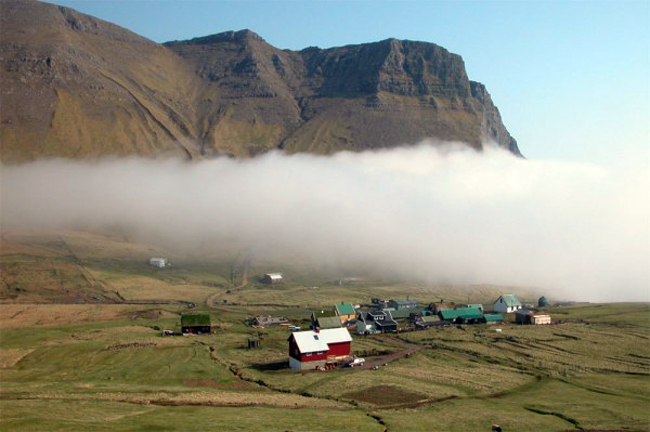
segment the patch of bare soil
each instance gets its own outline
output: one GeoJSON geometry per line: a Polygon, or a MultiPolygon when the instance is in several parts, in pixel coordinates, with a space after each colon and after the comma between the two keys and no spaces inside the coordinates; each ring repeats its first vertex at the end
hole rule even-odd
{"type": "Polygon", "coordinates": [[[404,404],[416,403],[425,399],[427,397],[421,394],[407,391],[395,386],[384,385],[380,385],[353,392],[350,392],[343,395],[345,398],[352,399],[357,401],[369,403],[380,406],[386,406],[393,405],[397,403],[404,404]]]}

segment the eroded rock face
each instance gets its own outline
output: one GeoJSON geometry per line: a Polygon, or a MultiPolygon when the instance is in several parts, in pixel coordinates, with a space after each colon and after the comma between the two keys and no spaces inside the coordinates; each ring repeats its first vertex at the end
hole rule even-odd
{"type": "Polygon", "coordinates": [[[412,144],[426,138],[463,141],[479,150],[487,139],[519,155],[516,141],[509,135],[484,85],[468,80],[462,58],[432,43],[392,40],[327,49],[309,48],[299,51],[278,50],[248,29],[160,45],[114,25],[66,8],[32,1],[1,0],[0,25],[0,69],[1,87],[0,137],[3,143],[0,155],[3,162],[16,162],[48,157],[95,158],[105,156],[177,154],[191,159],[225,154],[243,158],[277,148],[290,152],[332,153],[341,150],[360,150],[412,144]]]}

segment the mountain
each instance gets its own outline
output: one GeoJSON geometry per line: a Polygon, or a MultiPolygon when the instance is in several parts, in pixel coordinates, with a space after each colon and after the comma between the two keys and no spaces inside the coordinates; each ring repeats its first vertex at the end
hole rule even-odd
{"type": "Polygon", "coordinates": [[[0,160],[11,163],[54,157],[93,159],[103,156],[138,156],[181,155],[189,159],[222,155],[248,157],[278,148],[288,152],[332,153],[341,150],[363,150],[411,144],[426,138],[463,141],[478,149],[489,139],[519,156],[517,144],[507,131],[484,85],[468,79],[462,58],[432,43],[388,39],[380,42],[327,49],[309,48],[297,52],[277,49],[249,30],[158,44],[112,24],[67,8],[28,0],[0,0],[0,104],[0,160]]]}

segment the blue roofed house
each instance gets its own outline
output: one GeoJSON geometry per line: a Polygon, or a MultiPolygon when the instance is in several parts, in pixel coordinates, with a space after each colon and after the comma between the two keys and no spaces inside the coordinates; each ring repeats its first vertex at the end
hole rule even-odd
{"type": "Polygon", "coordinates": [[[517,296],[513,294],[504,294],[499,297],[494,303],[493,309],[495,312],[506,313],[512,313],[518,310],[522,309],[522,305],[517,296]]]}

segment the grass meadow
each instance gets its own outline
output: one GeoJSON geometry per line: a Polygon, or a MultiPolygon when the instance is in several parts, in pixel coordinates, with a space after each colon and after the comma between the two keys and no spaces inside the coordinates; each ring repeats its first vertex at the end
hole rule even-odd
{"type": "Polygon", "coordinates": [[[307,325],[310,311],[330,307],[338,300],[366,304],[372,297],[410,297],[429,302],[442,297],[462,302],[469,295],[487,304],[499,287],[450,287],[400,283],[369,278],[340,286],[334,277],[310,277],[299,270],[281,286],[266,287],[253,282],[243,287],[230,278],[231,263],[183,262],[165,272],[146,265],[147,256],[166,252],[150,246],[136,245],[121,237],[60,233],[34,238],[24,235],[11,236],[0,255],[4,281],[0,286],[0,431],[193,431],[216,430],[247,431],[488,431],[494,422],[505,430],[534,431],[605,430],[650,431],[650,305],[643,303],[587,304],[551,307],[546,310],[557,324],[547,326],[487,325],[442,327],[392,335],[354,336],[352,349],[372,360],[373,355],[390,355],[411,346],[415,353],[375,369],[344,369],[327,372],[292,372],[287,366],[287,326],[252,328],[248,319],[259,313],[289,317],[293,324],[307,325]],[[187,306],[175,304],[116,304],[117,294],[128,300],[181,300],[195,302],[197,311],[210,314],[214,330],[211,335],[162,337],[161,329],[180,330],[180,315],[189,311],[187,306]],[[248,338],[260,338],[260,349],[247,349],[248,338]],[[213,298],[213,308],[207,306],[206,299],[213,298]]]}

